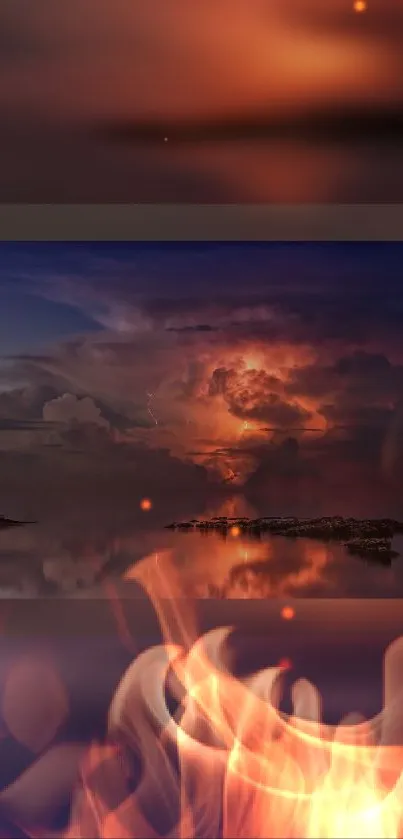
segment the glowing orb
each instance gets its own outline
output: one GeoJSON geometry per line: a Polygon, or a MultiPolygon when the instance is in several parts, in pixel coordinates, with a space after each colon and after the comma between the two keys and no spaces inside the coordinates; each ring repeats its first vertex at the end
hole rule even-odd
{"type": "Polygon", "coordinates": [[[147,511],[151,510],[152,507],[152,503],[150,499],[147,498],[143,498],[140,503],[140,507],[143,511],[147,511]]]}
{"type": "Polygon", "coordinates": [[[365,0],[354,0],[353,7],[353,8],[356,13],[362,13],[366,11],[367,9],[367,1],[365,0]]]}
{"type": "Polygon", "coordinates": [[[237,526],[235,525],[231,527],[230,532],[231,536],[232,536],[235,538],[239,536],[240,534],[240,528],[237,526]]]}
{"type": "Polygon", "coordinates": [[[293,607],[290,606],[286,606],[282,608],[281,613],[281,617],[285,620],[289,620],[293,619],[295,615],[295,611],[293,607]]]}

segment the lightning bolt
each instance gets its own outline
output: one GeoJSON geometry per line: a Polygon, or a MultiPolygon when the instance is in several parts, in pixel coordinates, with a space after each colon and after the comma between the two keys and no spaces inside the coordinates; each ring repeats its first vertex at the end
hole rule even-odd
{"type": "Polygon", "coordinates": [[[242,426],[239,433],[239,439],[241,439],[245,433],[249,430],[249,423],[246,421],[245,421],[242,426]]]}
{"type": "Polygon", "coordinates": [[[148,398],[147,406],[147,410],[156,426],[158,425],[158,421],[152,410],[151,404],[153,399],[155,398],[154,394],[150,393],[147,392],[147,400],[148,398]]]}
{"type": "Polygon", "coordinates": [[[233,471],[233,470],[229,468],[229,474],[224,480],[225,483],[232,482],[238,475],[239,474],[233,471]]]}

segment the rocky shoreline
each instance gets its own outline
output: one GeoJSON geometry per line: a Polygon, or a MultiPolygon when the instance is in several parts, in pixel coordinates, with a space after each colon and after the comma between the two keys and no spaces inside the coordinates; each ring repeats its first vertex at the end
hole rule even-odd
{"type": "Polygon", "coordinates": [[[193,520],[168,524],[165,528],[182,532],[197,530],[202,533],[216,532],[224,538],[232,534],[260,539],[264,533],[293,539],[302,538],[342,543],[350,554],[363,558],[380,560],[388,564],[400,554],[391,548],[394,535],[403,534],[403,523],[393,519],[359,519],[334,516],[308,519],[293,517],[264,517],[255,519],[218,517],[207,520],[193,520]]]}

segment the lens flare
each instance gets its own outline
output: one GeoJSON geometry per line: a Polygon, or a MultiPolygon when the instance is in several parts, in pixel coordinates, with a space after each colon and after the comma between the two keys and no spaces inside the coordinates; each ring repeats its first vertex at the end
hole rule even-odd
{"type": "Polygon", "coordinates": [[[295,616],[295,611],[293,607],[289,606],[284,606],[281,611],[281,617],[285,620],[292,620],[295,616]]]}
{"type": "Polygon", "coordinates": [[[292,669],[292,662],[290,658],[283,658],[279,660],[278,666],[281,670],[286,671],[292,669]]]}
{"type": "Polygon", "coordinates": [[[356,13],[362,13],[366,12],[368,7],[367,4],[366,0],[355,0],[354,5],[353,3],[353,8],[356,13]]]}
{"type": "Polygon", "coordinates": [[[150,511],[152,508],[152,503],[150,499],[149,498],[145,498],[141,500],[140,504],[140,508],[144,511],[150,511]]]}

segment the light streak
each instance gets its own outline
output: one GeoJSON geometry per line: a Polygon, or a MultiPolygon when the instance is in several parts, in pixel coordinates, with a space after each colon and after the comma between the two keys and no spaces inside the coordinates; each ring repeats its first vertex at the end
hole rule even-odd
{"type": "Polygon", "coordinates": [[[249,430],[250,430],[249,425],[249,424],[246,420],[241,427],[239,434],[239,439],[241,439],[245,433],[249,430]]]}
{"type": "Polygon", "coordinates": [[[152,410],[151,405],[152,400],[156,397],[153,393],[148,393],[147,391],[147,396],[148,400],[147,405],[147,410],[152,419],[156,426],[158,425],[158,421],[152,410]]]}

